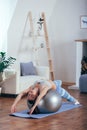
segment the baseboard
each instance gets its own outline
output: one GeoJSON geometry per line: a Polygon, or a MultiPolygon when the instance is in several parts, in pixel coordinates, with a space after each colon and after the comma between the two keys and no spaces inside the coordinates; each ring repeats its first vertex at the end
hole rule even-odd
{"type": "Polygon", "coordinates": [[[78,88],[76,85],[75,85],[68,86],[68,89],[72,89],[79,90],[79,86],[78,88]]]}
{"type": "Polygon", "coordinates": [[[76,84],[73,82],[64,82],[63,81],[62,86],[71,86],[76,84]]]}
{"type": "Polygon", "coordinates": [[[13,98],[14,98],[19,94],[6,94],[8,93],[4,94],[6,93],[2,93],[1,92],[0,97],[13,98]]]}

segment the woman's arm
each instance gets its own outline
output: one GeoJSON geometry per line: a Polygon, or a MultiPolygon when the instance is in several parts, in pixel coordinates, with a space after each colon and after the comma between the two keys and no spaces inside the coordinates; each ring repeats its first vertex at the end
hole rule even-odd
{"type": "Polygon", "coordinates": [[[36,100],[35,104],[33,106],[30,111],[30,114],[32,114],[34,110],[39,103],[41,99],[45,96],[49,89],[50,91],[51,88],[47,86],[48,87],[44,87],[41,91],[39,95],[36,100]]]}
{"type": "Polygon", "coordinates": [[[11,113],[15,112],[16,111],[16,107],[19,102],[22,98],[23,96],[24,98],[25,94],[26,96],[31,87],[29,87],[29,88],[21,92],[16,98],[12,106],[11,107],[11,113]]]}

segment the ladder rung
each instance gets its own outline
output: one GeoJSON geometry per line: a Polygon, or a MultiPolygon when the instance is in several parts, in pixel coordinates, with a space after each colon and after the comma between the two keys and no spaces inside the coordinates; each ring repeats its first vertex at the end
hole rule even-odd
{"type": "Polygon", "coordinates": [[[52,61],[52,59],[50,58],[47,60],[52,61]]]}
{"type": "Polygon", "coordinates": [[[50,73],[53,73],[55,71],[51,70],[50,69],[50,73]]]}

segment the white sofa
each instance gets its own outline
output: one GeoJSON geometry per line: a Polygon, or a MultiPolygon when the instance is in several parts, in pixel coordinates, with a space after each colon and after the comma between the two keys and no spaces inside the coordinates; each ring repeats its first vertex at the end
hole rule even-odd
{"type": "Polygon", "coordinates": [[[2,88],[2,89],[1,93],[4,94],[17,94],[19,93],[33,84],[36,80],[43,79],[49,79],[49,67],[47,66],[36,66],[35,69],[36,67],[37,75],[30,75],[24,76],[20,76],[20,71],[19,71],[20,69],[16,71],[9,69],[5,70],[4,74],[5,72],[5,78],[1,84],[0,85],[2,88]]]}

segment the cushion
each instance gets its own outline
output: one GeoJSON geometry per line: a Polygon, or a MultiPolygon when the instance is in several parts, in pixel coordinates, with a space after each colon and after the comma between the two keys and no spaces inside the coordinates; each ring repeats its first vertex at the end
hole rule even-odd
{"type": "Polygon", "coordinates": [[[37,75],[36,70],[32,62],[28,62],[26,63],[20,63],[21,76],[30,75],[36,75],[36,73],[37,75]]]}

